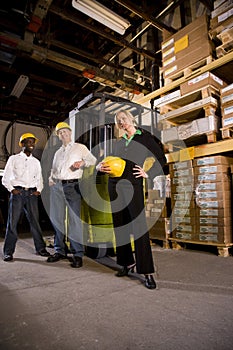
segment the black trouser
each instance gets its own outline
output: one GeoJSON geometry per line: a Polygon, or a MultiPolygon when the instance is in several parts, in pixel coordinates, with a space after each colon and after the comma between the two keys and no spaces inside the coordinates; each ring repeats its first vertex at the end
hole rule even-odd
{"type": "Polygon", "coordinates": [[[128,181],[123,179],[117,182],[116,179],[109,178],[109,194],[111,202],[113,221],[116,240],[116,244],[117,264],[124,266],[128,266],[134,263],[134,260],[130,236],[133,233],[134,238],[136,265],[137,272],[141,274],[149,274],[154,272],[154,268],[152,255],[149,237],[149,233],[147,227],[145,215],[144,196],[142,182],[133,185],[128,181]]]}

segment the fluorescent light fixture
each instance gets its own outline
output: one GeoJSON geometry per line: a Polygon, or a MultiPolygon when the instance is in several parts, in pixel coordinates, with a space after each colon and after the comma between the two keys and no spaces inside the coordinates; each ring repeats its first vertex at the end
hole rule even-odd
{"type": "Polygon", "coordinates": [[[72,0],[72,6],[76,9],[84,13],[90,17],[103,24],[113,30],[122,35],[124,34],[126,29],[130,26],[130,22],[129,22],[106,7],[94,0],[72,0]]]}
{"type": "Polygon", "coordinates": [[[15,85],[10,94],[10,96],[14,96],[18,98],[20,97],[25,88],[29,81],[29,80],[28,76],[22,75],[18,78],[18,79],[15,85]]]}

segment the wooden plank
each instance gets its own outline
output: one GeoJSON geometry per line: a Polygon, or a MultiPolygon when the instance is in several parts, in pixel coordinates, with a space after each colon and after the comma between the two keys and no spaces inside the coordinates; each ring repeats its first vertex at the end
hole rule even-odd
{"type": "Polygon", "coordinates": [[[185,114],[187,114],[194,111],[205,107],[210,105],[213,106],[213,105],[217,107],[218,103],[216,99],[210,96],[203,99],[196,101],[192,103],[179,108],[166,113],[162,115],[160,115],[159,121],[168,120],[178,117],[180,117],[185,114]]]}
{"type": "MultiPolygon", "coordinates": [[[[196,158],[206,156],[228,152],[233,150],[233,139],[227,139],[216,142],[197,146],[192,147],[194,148],[194,158],[196,158]]],[[[166,154],[167,162],[169,163],[178,162],[180,158],[180,153],[178,150],[177,152],[173,152],[169,153],[166,154]]]]}
{"type": "Polygon", "coordinates": [[[138,105],[139,104],[143,104],[155,98],[156,97],[161,95],[176,88],[191,78],[195,77],[205,72],[213,70],[230,62],[233,61],[233,51],[221,57],[198,69],[194,71],[189,75],[185,77],[180,78],[170,84],[165,86],[150,93],[137,100],[138,105]]]}

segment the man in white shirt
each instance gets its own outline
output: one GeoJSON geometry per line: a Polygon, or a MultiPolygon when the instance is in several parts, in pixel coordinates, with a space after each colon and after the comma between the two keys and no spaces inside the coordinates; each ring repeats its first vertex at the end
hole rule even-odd
{"type": "Polygon", "coordinates": [[[43,184],[41,166],[39,160],[32,155],[35,145],[38,141],[34,134],[26,133],[20,137],[19,145],[23,150],[18,154],[10,156],[5,167],[3,176],[2,183],[10,193],[7,226],[3,250],[4,256],[3,260],[8,262],[13,260],[13,256],[15,249],[18,235],[17,230],[17,226],[23,209],[28,220],[33,238],[36,251],[40,256],[50,256],[50,253],[45,249],[46,245],[42,236],[42,231],[39,222],[38,198],[43,188],[43,184]]]}
{"type": "Polygon", "coordinates": [[[54,156],[51,173],[49,179],[49,183],[51,191],[50,212],[50,218],[53,224],[55,231],[54,245],[55,253],[47,259],[47,262],[54,262],[67,258],[67,248],[64,239],[66,232],[69,239],[70,247],[70,252],[73,253],[71,266],[77,268],[81,267],[83,263],[82,259],[84,254],[83,243],[83,233],[82,222],[80,217],[81,211],[81,204],[80,181],[82,177],[84,167],[95,165],[96,159],[84,144],[72,142],[72,132],[70,126],[64,122],[59,122],[56,127],[56,131],[58,138],[62,141],[62,146],[56,152],[54,156]]]}

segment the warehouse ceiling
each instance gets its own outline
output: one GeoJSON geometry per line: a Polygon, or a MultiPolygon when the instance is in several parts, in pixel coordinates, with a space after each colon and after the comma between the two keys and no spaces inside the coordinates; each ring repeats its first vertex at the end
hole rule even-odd
{"type": "MultiPolygon", "coordinates": [[[[159,77],[158,70],[161,65],[160,44],[162,40],[162,31],[166,30],[172,34],[177,31],[169,23],[176,9],[180,11],[181,27],[191,22],[190,5],[191,1],[179,0],[170,1],[158,0],[133,1],[127,0],[112,1],[106,0],[97,1],[128,21],[129,25],[124,34],[120,34],[72,6],[72,0],[9,0],[1,2],[0,9],[0,97],[1,105],[0,120],[16,121],[34,124],[52,126],[56,123],[68,117],[69,111],[76,107],[78,102],[91,93],[96,92],[111,93],[116,95],[123,91],[127,92],[130,97],[140,93],[146,94],[159,87],[159,77]],[[22,86],[14,91],[17,84],[22,86]]],[[[212,1],[204,0],[199,2],[210,10],[212,1]]]]}

